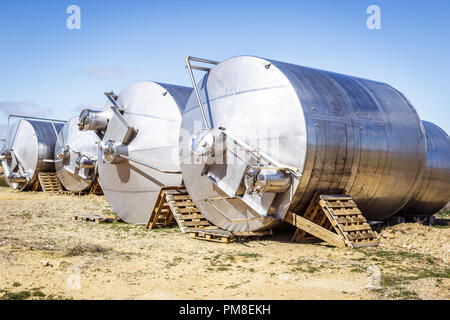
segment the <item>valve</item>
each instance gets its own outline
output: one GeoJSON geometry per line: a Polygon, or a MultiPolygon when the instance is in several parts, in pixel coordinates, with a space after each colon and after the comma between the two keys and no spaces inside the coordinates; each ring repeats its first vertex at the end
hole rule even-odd
{"type": "Polygon", "coordinates": [[[104,145],[103,143],[101,147],[102,151],[102,157],[103,161],[107,163],[114,164],[119,163],[123,161],[123,158],[121,158],[121,155],[128,156],[128,148],[127,146],[122,144],[116,145],[114,141],[110,140],[108,140],[104,145]]]}

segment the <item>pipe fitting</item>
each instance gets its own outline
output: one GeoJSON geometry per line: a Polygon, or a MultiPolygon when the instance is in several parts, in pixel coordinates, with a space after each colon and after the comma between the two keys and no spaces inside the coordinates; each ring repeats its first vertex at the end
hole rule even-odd
{"type": "Polygon", "coordinates": [[[87,109],[85,109],[80,112],[78,125],[80,131],[86,131],[90,130],[95,131],[102,131],[106,130],[108,123],[108,118],[106,112],[87,109]]]}

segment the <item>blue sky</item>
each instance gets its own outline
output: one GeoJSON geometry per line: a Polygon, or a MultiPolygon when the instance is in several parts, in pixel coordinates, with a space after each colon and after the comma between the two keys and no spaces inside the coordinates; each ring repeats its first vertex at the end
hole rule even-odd
{"type": "Polygon", "coordinates": [[[184,57],[190,55],[220,60],[238,55],[249,54],[386,82],[403,92],[416,108],[422,119],[432,121],[450,133],[450,1],[357,0],[353,1],[298,0],[248,1],[204,1],[66,0],[2,0],[0,6],[0,136],[9,112],[25,113],[66,119],[77,114],[81,105],[101,106],[106,102],[103,92],[111,89],[118,92],[131,83],[140,80],[151,80],[190,86],[189,78],[184,66],[184,57]],[[81,8],[81,30],[66,29],[66,8],[73,3],[81,8]],[[381,10],[381,30],[369,30],[366,26],[367,6],[377,4],[381,10]]]}

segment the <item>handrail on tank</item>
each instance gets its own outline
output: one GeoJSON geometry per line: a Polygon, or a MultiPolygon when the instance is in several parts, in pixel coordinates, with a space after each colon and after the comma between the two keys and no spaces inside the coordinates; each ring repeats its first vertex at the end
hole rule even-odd
{"type": "Polygon", "coordinates": [[[115,95],[113,91],[109,92],[105,92],[104,94],[113,105],[114,106],[110,106],[110,107],[113,112],[119,119],[123,124],[124,126],[128,128],[128,131],[126,135],[125,140],[128,141],[133,133],[139,131],[134,128],[134,127],[129,125],[125,118],[123,116],[121,112],[125,111],[124,110],[118,103],[116,100],[117,99],[117,95],[115,95]]]}
{"type": "Polygon", "coordinates": [[[215,65],[219,64],[219,62],[211,60],[206,59],[187,56],[185,62],[186,60],[186,68],[188,69],[191,80],[196,97],[198,101],[203,120],[205,127],[211,129],[211,128],[208,124],[205,111],[200,97],[194,75],[192,69],[209,72],[212,68],[208,68],[199,66],[192,66],[190,62],[190,61],[194,61],[207,64],[211,64],[215,65]]]}
{"type": "Polygon", "coordinates": [[[43,121],[47,121],[51,122],[54,127],[54,122],[61,123],[66,123],[66,121],[62,120],[47,118],[31,116],[27,116],[11,114],[8,116],[7,129],[5,143],[5,144],[7,147],[9,143],[9,139],[10,119],[13,118],[19,118],[27,120],[27,119],[34,120],[43,121]]]}

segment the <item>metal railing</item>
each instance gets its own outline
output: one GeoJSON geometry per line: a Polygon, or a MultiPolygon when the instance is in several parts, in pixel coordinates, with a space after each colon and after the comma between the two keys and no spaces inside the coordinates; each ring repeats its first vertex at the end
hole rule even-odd
{"type": "Polygon", "coordinates": [[[67,121],[48,118],[39,117],[31,116],[27,116],[11,114],[8,117],[7,130],[5,142],[5,145],[8,146],[9,144],[9,138],[10,122],[11,118],[16,118],[28,120],[35,120],[42,121],[51,122],[56,135],[58,138],[58,134],[54,125],[55,122],[64,124],[67,121]]]}
{"type": "Polygon", "coordinates": [[[202,63],[216,65],[220,63],[216,61],[199,58],[188,56],[186,58],[186,68],[188,69],[191,80],[196,97],[198,102],[202,117],[205,127],[211,129],[211,126],[209,126],[207,119],[205,110],[203,106],[197,86],[194,75],[192,69],[197,70],[209,72],[212,68],[208,68],[199,66],[191,65],[191,61],[199,62],[202,63]]]}

